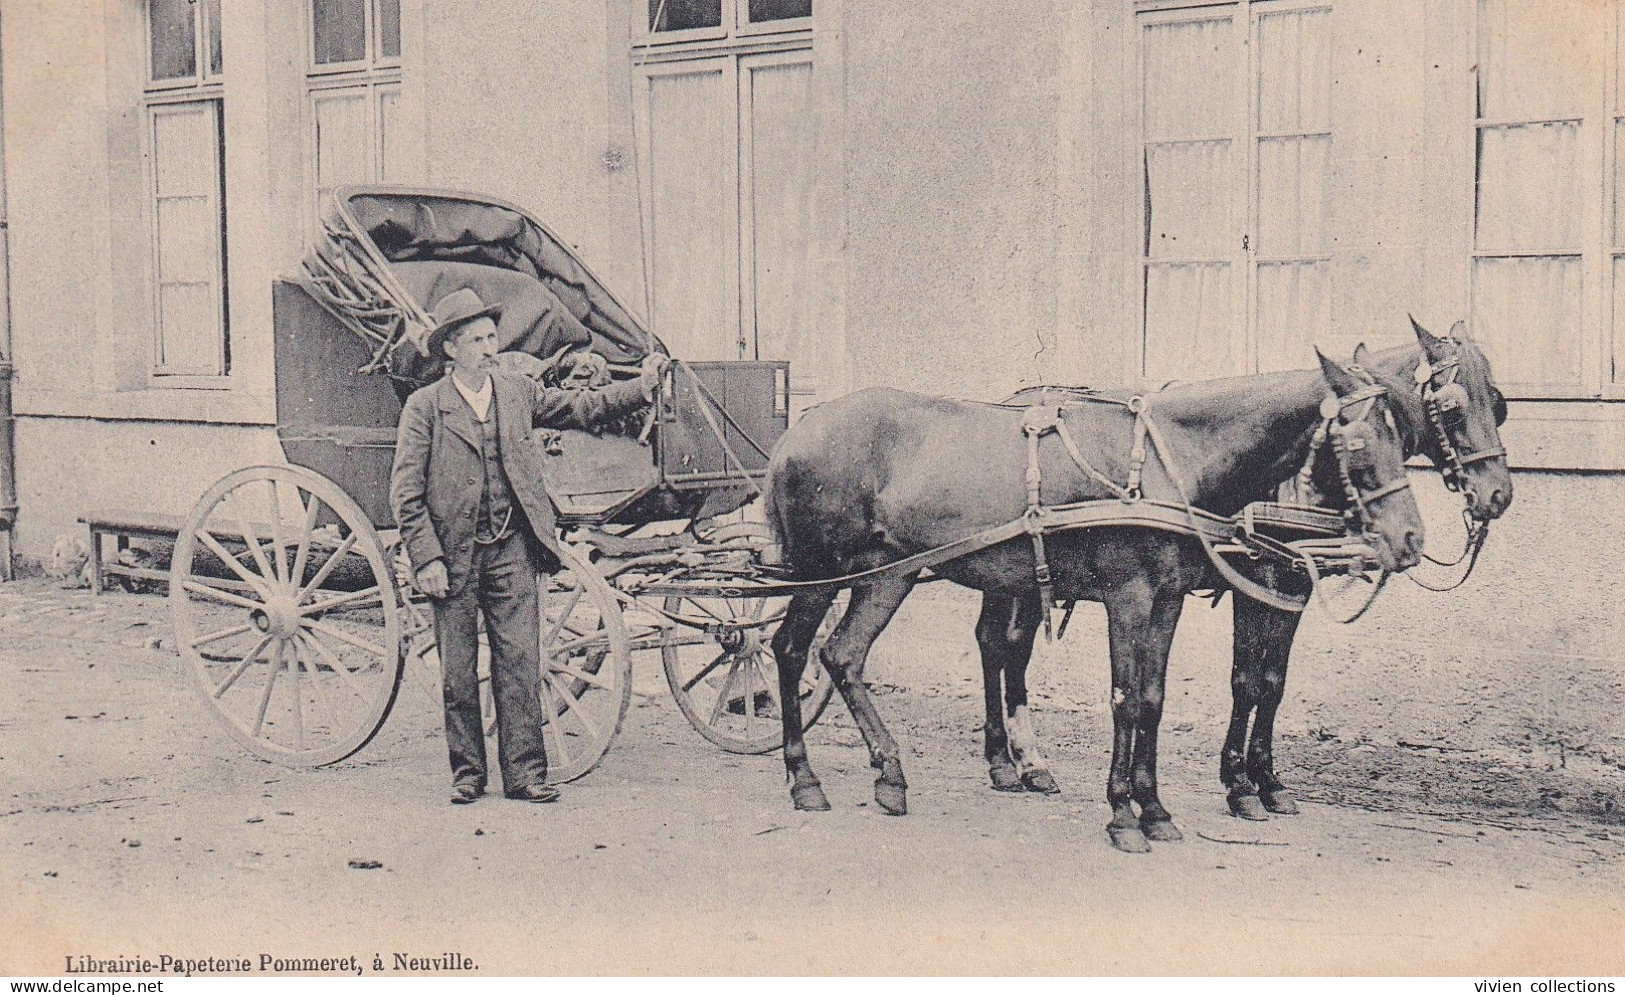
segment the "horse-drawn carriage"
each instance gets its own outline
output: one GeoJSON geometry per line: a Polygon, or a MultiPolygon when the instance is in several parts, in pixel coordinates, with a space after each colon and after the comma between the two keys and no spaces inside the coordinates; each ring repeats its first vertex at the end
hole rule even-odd
{"type": "MultiPolygon", "coordinates": [[[[913,585],[934,575],[985,591],[978,630],[988,688],[987,753],[995,787],[1014,784],[998,708],[1000,682],[1015,720],[1034,629],[1060,602],[1106,601],[1114,665],[1113,842],[1143,848],[1129,808],[1131,778],[1149,838],[1171,838],[1155,789],[1155,732],[1168,644],[1183,595],[1198,588],[1233,589],[1267,610],[1300,611],[1325,573],[1382,579],[1418,560],[1422,527],[1401,460],[1424,452],[1468,498],[1472,554],[1511,496],[1487,363],[1463,337],[1435,338],[1417,326],[1418,344],[1304,371],[1141,394],[1030,389],[1000,406],[873,391],[823,407],[790,434],[789,367],[784,362],[674,362],[650,410],[597,431],[547,431],[544,478],[561,529],[561,571],[544,579],[541,689],[550,780],[567,781],[590,771],[618,732],[630,698],[633,653],[659,653],[676,704],[705,739],[734,752],[784,751],[798,807],[825,806],[799,740],[839,686],[881,770],[875,797],[887,812],[906,810],[900,762],[859,681],[864,653],[913,585]],[[772,480],[767,526],[738,514],[772,480]],[[1321,495],[1315,502],[1271,502],[1277,483],[1321,495]],[[854,592],[831,635],[837,591],[854,592]],[[809,648],[827,634],[823,666],[810,663],[809,648]]],[[[409,662],[435,659],[430,612],[412,582],[387,506],[388,480],[402,399],[441,369],[424,344],[430,325],[423,275],[479,281],[489,302],[525,301],[536,324],[498,334],[537,353],[516,367],[527,375],[589,389],[606,378],[634,376],[643,357],[666,348],[542,225],[518,208],[474,195],[389,187],[341,188],[324,209],[324,233],[296,278],[275,288],[277,431],[288,465],[246,467],[220,480],[197,502],[174,547],[170,588],[178,647],[208,708],[257,756],[298,766],[334,763],[360,750],[385,722],[409,662]]],[[[1249,770],[1273,805],[1286,799],[1269,768],[1269,724],[1261,710],[1249,770]]],[[[1285,670],[1284,649],[1235,666],[1285,670]]],[[[1236,775],[1231,808],[1244,815],[1252,783],[1236,775]]],[[[1232,741],[1257,706],[1238,697],[1232,741]]]]}
{"type": "MultiPolygon", "coordinates": [[[[491,199],[443,191],[372,187],[341,189],[324,205],[322,237],[294,279],[279,282],[273,294],[278,435],[288,465],[247,467],[222,478],[199,499],[179,537],[172,561],[171,601],[178,645],[204,702],[232,735],[265,760],[317,766],[347,758],[373,738],[390,711],[408,666],[437,668],[430,611],[411,584],[388,506],[388,481],[401,402],[436,365],[422,347],[432,302],[413,296],[399,275],[435,263],[522,293],[542,294],[591,340],[521,369],[589,389],[594,378],[634,376],[644,354],[665,348],[549,230],[520,209],[491,199]]],[[[733,514],[756,495],[770,448],[789,423],[789,368],[783,361],[676,362],[648,413],[598,431],[545,431],[546,485],[561,524],[563,570],[545,581],[541,632],[549,779],[567,782],[591,769],[613,740],[630,700],[633,655],[658,654],[681,711],[707,739],[732,752],[764,752],[779,745],[778,686],[764,647],[780,602],[716,591],[762,574],[766,528],[733,514]],[[689,593],[687,580],[708,582],[689,593]]],[[[829,680],[813,669],[802,692],[810,722],[829,698],[829,680]]]]}

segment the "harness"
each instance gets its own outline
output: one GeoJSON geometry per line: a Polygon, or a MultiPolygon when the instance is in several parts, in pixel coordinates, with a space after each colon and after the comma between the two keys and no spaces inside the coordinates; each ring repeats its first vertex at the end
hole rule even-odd
{"type": "MultiPolygon", "coordinates": [[[[1246,578],[1223,560],[1222,555],[1273,556],[1315,581],[1324,570],[1363,570],[1370,557],[1371,506],[1410,486],[1404,477],[1368,491],[1361,490],[1351,471],[1369,451],[1371,429],[1363,425],[1386,390],[1368,378],[1368,383],[1345,398],[1329,396],[1322,402],[1315,439],[1331,442],[1351,506],[1345,514],[1305,505],[1256,502],[1237,518],[1221,516],[1195,507],[1151,407],[1155,393],[1122,399],[1096,394],[1067,392],[1074,400],[1121,405],[1135,416],[1126,482],[1118,483],[1090,463],[1066,425],[1064,404],[1048,402],[1025,408],[1022,423],[1029,457],[1025,480],[1028,507],[1019,518],[877,567],[841,576],[814,580],[787,580],[773,567],[759,567],[732,579],[662,578],[638,586],[643,595],[703,593],[727,598],[766,598],[834,591],[925,570],[1026,535],[1033,546],[1035,578],[1043,600],[1046,638],[1053,638],[1049,608],[1054,605],[1053,578],[1044,544],[1048,533],[1090,528],[1131,526],[1196,537],[1214,568],[1234,589],[1282,610],[1302,612],[1309,599],[1290,598],[1246,578]],[[1038,442],[1051,432],[1057,436],[1074,464],[1113,496],[1063,504],[1044,504],[1038,442]],[[1179,502],[1145,498],[1141,489],[1144,467],[1153,449],[1179,493],[1179,502]],[[1286,543],[1265,533],[1270,526],[1313,537],[1286,543]],[[1359,408],[1354,419],[1343,416],[1351,408],[1359,408]]],[[[1072,601],[1061,624],[1061,635],[1071,615],[1072,601]]]]}
{"type": "MultiPolygon", "coordinates": [[[[1366,385],[1344,397],[1329,395],[1320,404],[1321,422],[1315,430],[1307,459],[1297,478],[1307,485],[1319,454],[1329,441],[1349,506],[1342,516],[1311,506],[1279,505],[1247,506],[1238,529],[1235,520],[1207,516],[1230,526],[1221,538],[1241,539],[1242,549],[1255,559],[1270,554],[1317,577],[1313,561],[1317,553],[1345,568],[1363,563],[1372,539],[1372,505],[1411,486],[1403,475],[1374,489],[1363,491],[1355,481],[1355,470],[1370,465],[1372,435],[1365,423],[1386,390],[1365,374],[1366,385]],[[1282,542],[1260,532],[1261,518],[1283,525],[1275,510],[1282,510],[1290,521],[1325,535],[1359,536],[1360,550],[1334,538],[1306,548],[1282,542]],[[1358,409],[1352,419],[1343,416],[1350,408],[1358,409]],[[1327,519],[1339,524],[1327,529],[1327,519]]],[[[1156,504],[1182,510],[1190,529],[1177,530],[1196,536],[1214,569],[1234,588],[1256,600],[1287,611],[1302,611],[1307,603],[1250,580],[1229,565],[1194,505],[1165,438],[1150,412],[1154,392],[1122,400],[1096,395],[1082,395],[1081,400],[1120,404],[1134,415],[1128,474],[1124,485],[1112,480],[1087,460],[1066,425],[1064,404],[1045,404],[1027,409],[1021,426],[1028,441],[1028,467],[1025,475],[1028,506],[1022,520],[1034,549],[1035,577],[1043,606],[1046,638],[1052,638],[1048,606],[1053,605],[1053,577],[1046,557],[1045,534],[1078,525],[1060,523],[1043,501],[1038,441],[1046,434],[1055,432],[1072,461],[1093,481],[1111,492],[1123,508],[1108,524],[1140,525],[1146,517],[1141,482],[1150,442],[1178,492],[1182,505],[1156,504]]],[[[1075,604],[1069,603],[1060,628],[1063,635],[1075,604]]],[[[1109,498],[1076,506],[1108,504],[1109,498]]]]}

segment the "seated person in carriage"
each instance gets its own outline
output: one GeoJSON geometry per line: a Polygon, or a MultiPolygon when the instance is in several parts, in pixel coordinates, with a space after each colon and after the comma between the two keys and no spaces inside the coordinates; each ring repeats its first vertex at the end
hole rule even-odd
{"type": "Polygon", "coordinates": [[[586,390],[554,388],[501,370],[495,361],[502,304],[487,306],[475,291],[463,287],[446,295],[433,309],[434,325],[425,342],[432,356],[450,360],[451,372],[410,395],[401,413],[389,496],[418,589],[430,598],[442,666],[446,736],[453,778],[451,802],[464,805],[483,795],[488,777],[476,665],[479,617],[483,615],[489,640],[503,789],[508,797],[533,802],[554,802],[559,792],[545,783],[547,768],[540,697],[539,602],[536,572],[558,570],[554,512],[542,479],[543,457],[530,437],[533,426],[589,428],[651,403],[668,360],[657,352],[645,357],[640,377],[586,390]]]}

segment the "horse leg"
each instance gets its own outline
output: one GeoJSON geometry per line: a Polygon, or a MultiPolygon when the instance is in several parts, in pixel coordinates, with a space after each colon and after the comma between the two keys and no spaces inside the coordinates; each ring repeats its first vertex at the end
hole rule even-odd
{"type": "Polygon", "coordinates": [[[1231,681],[1232,699],[1231,717],[1220,759],[1220,778],[1227,791],[1227,804],[1232,814],[1243,819],[1259,821],[1267,818],[1256,785],[1246,773],[1246,743],[1249,724],[1262,691],[1262,659],[1270,613],[1279,611],[1238,593],[1233,593],[1233,657],[1231,681]]]}
{"type": "Polygon", "coordinates": [[[1024,789],[1011,756],[1009,739],[1004,720],[1003,701],[1003,676],[1005,672],[1005,650],[1004,635],[1017,603],[1006,595],[984,594],[981,613],[976,626],[976,636],[980,650],[984,684],[985,720],[984,725],[984,757],[989,766],[989,774],[994,791],[1020,791],[1024,789]]]}
{"type": "Polygon", "coordinates": [[[793,803],[799,811],[828,811],[830,806],[810,765],[804,740],[800,695],[800,685],[807,661],[809,647],[837,592],[793,595],[772,642],[779,680],[781,717],[784,736],[784,757],[793,803]]]}
{"type": "Polygon", "coordinates": [[[1008,642],[1004,659],[1005,702],[1009,719],[1009,750],[1022,784],[1028,791],[1050,794],[1059,792],[1041,748],[1028,705],[1026,675],[1038,627],[1042,623],[1044,607],[1034,592],[1016,601],[1004,634],[1008,642]]]}
{"type": "Polygon", "coordinates": [[[1260,700],[1249,746],[1248,773],[1257,785],[1264,805],[1272,814],[1295,815],[1298,809],[1292,794],[1279,779],[1274,768],[1273,745],[1273,726],[1278,708],[1283,698],[1290,646],[1289,638],[1281,644],[1279,656],[1271,660],[1264,673],[1263,694],[1260,700]]]}
{"type": "Polygon", "coordinates": [[[1152,605],[1150,587],[1143,577],[1130,581],[1109,594],[1105,600],[1108,623],[1112,685],[1113,748],[1108,777],[1107,800],[1112,810],[1112,819],[1107,828],[1110,841],[1120,851],[1135,853],[1149,852],[1150,846],[1132,804],[1131,771],[1140,704],[1140,691],[1142,684],[1141,640],[1149,626],[1152,605]]]}
{"type": "Polygon", "coordinates": [[[823,662],[854,718],[869,750],[871,766],[880,771],[875,783],[874,799],[887,814],[906,815],[906,781],[903,775],[898,747],[880,718],[860,677],[869,649],[912,589],[915,580],[912,576],[892,578],[854,589],[848,609],[821,652],[823,662]]]}
{"type": "Polygon", "coordinates": [[[1237,595],[1233,602],[1234,619],[1232,688],[1233,700],[1232,718],[1221,761],[1221,778],[1227,786],[1230,810],[1239,817],[1255,820],[1266,818],[1266,811],[1281,805],[1284,814],[1296,808],[1275,775],[1270,751],[1274,714],[1283,693],[1286,664],[1300,616],[1237,595]],[[1250,757],[1243,753],[1248,721],[1254,711],[1250,757]],[[1265,701],[1272,701],[1266,718],[1265,701]],[[1259,779],[1260,774],[1268,780],[1269,786],[1259,779]]]}
{"type": "Polygon", "coordinates": [[[1140,702],[1135,716],[1136,728],[1133,751],[1131,790],[1135,801],[1140,804],[1140,825],[1147,839],[1157,842],[1175,842],[1183,839],[1183,835],[1173,824],[1172,817],[1162,805],[1158,796],[1157,767],[1157,746],[1164,699],[1168,656],[1174,633],[1183,608],[1183,594],[1157,599],[1152,606],[1147,633],[1142,643],[1140,702]]]}

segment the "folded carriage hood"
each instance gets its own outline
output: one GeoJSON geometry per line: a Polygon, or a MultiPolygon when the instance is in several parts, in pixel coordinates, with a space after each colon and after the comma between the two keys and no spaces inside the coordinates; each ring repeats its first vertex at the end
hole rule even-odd
{"type": "Polygon", "coordinates": [[[412,188],[348,187],[335,191],[335,200],[353,222],[357,234],[365,234],[386,261],[439,260],[481,263],[515,270],[541,279],[594,335],[596,349],[613,362],[636,362],[653,347],[665,351],[589,269],[545,226],[517,207],[473,194],[412,188]]]}

